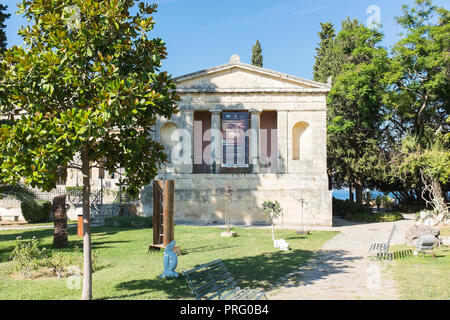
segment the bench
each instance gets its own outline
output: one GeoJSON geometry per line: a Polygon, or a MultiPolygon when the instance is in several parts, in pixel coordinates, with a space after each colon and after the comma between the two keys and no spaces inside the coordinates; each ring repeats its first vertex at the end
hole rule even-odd
{"type": "Polygon", "coordinates": [[[2,218],[7,217],[14,217],[14,221],[18,221],[19,215],[0,215],[0,221],[2,221],[2,218]]]}
{"type": "Polygon", "coordinates": [[[389,253],[389,249],[390,243],[396,230],[397,230],[397,226],[394,224],[387,242],[385,243],[372,243],[370,247],[367,256],[372,256],[376,255],[377,259],[386,258],[387,258],[392,261],[393,254],[389,253]]]}
{"type": "Polygon", "coordinates": [[[423,253],[424,255],[428,253],[432,255],[434,259],[436,259],[436,255],[433,251],[436,239],[434,235],[423,235],[419,237],[416,248],[418,253],[423,253]],[[427,250],[431,250],[431,252],[427,252],[427,250]]]}
{"type": "Polygon", "coordinates": [[[185,276],[190,288],[195,296],[196,300],[211,300],[215,299],[220,300],[259,300],[263,298],[267,299],[265,292],[257,290],[247,290],[239,288],[232,276],[229,272],[221,259],[217,259],[209,263],[201,265],[191,270],[181,272],[185,276]]]}

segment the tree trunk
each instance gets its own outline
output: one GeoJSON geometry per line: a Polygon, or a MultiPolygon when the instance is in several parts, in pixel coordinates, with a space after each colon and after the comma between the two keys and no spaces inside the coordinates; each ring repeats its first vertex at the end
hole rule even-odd
{"type": "Polygon", "coordinates": [[[432,182],[432,187],[435,204],[436,205],[438,210],[441,214],[442,211],[444,211],[445,204],[445,200],[443,192],[441,186],[440,182],[435,180],[435,181],[432,182]]]}
{"type": "Polygon", "coordinates": [[[90,165],[88,147],[85,147],[82,153],[81,157],[82,165],[83,187],[82,196],[83,218],[83,281],[82,300],[92,300],[92,271],[91,248],[90,218],[90,175],[89,177],[90,165]]]}
{"type": "Polygon", "coordinates": [[[272,228],[272,240],[275,241],[274,232],[274,225],[273,222],[271,226],[272,228]]]}
{"type": "Polygon", "coordinates": [[[354,200],[354,192],[353,183],[351,182],[349,182],[349,198],[350,202],[352,202],[353,204],[354,200]]]}
{"type": "Polygon", "coordinates": [[[356,202],[357,206],[360,207],[362,206],[363,193],[363,189],[362,184],[360,181],[356,180],[355,182],[355,186],[356,202]]]}
{"type": "Polygon", "coordinates": [[[59,248],[66,248],[68,245],[67,217],[65,201],[65,196],[58,196],[53,199],[52,211],[53,209],[54,227],[54,231],[53,246],[59,248]]]}

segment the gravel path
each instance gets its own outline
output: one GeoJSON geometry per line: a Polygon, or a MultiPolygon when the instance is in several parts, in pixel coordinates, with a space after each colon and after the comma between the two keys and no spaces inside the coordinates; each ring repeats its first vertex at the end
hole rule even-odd
{"type": "MultiPolygon", "coordinates": [[[[336,226],[332,229],[341,232],[328,242],[318,251],[314,255],[307,265],[302,267],[280,280],[280,284],[276,288],[268,293],[268,299],[287,300],[352,300],[356,299],[373,300],[378,299],[389,300],[398,299],[395,283],[386,269],[387,264],[392,263],[385,261],[381,262],[366,258],[367,250],[372,242],[385,242],[388,238],[394,223],[357,224],[347,222],[341,219],[336,219],[336,226]]],[[[398,228],[392,240],[391,244],[399,244],[404,243],[404,236],[407,229],[414,224],[413,216],[407,216],[405,220],[395,222],[398,228]]]]}

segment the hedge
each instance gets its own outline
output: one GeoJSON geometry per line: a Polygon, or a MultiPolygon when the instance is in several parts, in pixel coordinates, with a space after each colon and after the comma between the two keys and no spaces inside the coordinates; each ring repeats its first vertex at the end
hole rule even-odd
{"type": "Polygon", "coordinates": [[[28,223],[38,223],[47,222],[50,220],[50,216],[52,208],[52,205],[50,201],[36,200],[26,201],[21,202],[21,211],[23,216],[28,223]]]}

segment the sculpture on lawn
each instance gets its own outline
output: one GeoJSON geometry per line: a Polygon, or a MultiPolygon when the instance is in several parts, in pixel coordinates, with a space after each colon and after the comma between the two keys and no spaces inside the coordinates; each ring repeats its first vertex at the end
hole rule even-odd
{"type": "Polygon", "coordinates": [[[167,245],[165,249],[163,257],[164,269],[163,273],[158,277],[161,278],[174,278],[178,277],[178,273],[175,270],[177,266],[178,262],[177,254],[173,251],[175,246],[176,241],[174,240],[167,245]]]}

